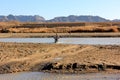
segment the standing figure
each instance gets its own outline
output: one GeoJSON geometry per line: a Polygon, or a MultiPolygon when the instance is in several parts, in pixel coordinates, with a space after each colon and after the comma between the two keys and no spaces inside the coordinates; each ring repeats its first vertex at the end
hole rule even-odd
{"type": "Polygon", "coordinates": [[[55,37],[54,35],[55,43],[59,42],[58,41],[59,37],[57,34],[57,32],[55,37]]]}

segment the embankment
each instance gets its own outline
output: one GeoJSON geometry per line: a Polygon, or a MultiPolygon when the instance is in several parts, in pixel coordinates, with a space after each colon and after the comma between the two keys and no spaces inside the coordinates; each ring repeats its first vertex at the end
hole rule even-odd
{"type": "Polygon", "coordinates": [[[10,73],[28,71],[41,71],[50,72],[69,73],[78,73],[95,72],[115,72],[120,72],[120,46],[110,45],[106,46],[96,45],[76,45],[58,44],[41,44],[23,43],[0,43],[0,72],[1,74],[6,73],[10,73]]]}
{"type": "MultiPolygon", "coordinates": [[[[0,38],[38,38],[51,37],[55,37],[56,35],[56,33],[0,33],[0,38]]],[[[120,33],[57,33],[58,36],[62,38],[63,37],[120,37],[120,33]]]]}

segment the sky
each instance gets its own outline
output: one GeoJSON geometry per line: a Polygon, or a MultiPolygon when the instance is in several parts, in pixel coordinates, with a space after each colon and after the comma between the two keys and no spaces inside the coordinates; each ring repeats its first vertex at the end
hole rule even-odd
{"type": "Polygon", "coordinates": [[[0,15],[7,15],[11,14],[16,15],[38,15],[42,16],[46,19],[51,19],[55,17],[61,16],[78,15],[76,16],[83,15],[88,15],[99,16],[103,17],[107,19],[120,19],[120,9],[119,11],[120,5],[120,0],[1,0],[0,3],[0,15]]]}

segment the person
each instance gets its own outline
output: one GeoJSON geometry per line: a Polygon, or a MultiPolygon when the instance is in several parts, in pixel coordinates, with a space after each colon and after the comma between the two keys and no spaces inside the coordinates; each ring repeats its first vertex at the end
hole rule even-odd
{"type": "Polygon", "coordinates": [[[58,41],[59,37],[57,34],[57,32],[55,37],[54,35],[55,43],[59,42],[58,41]]]}

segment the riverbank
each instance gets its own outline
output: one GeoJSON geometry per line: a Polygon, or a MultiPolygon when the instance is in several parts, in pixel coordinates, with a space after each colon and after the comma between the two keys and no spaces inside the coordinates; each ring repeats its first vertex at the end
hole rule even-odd
{"type": "Polygon", "coordinates": [[[105,46],[99,45],[77,45],[59,44],[46,44],[20,43],[0,43],[0,73],[2,74],[7,73],[11,73],[27,71],[39,71],[47,72],[66,73],[79,73],[98,72],[111,72],[109,73],[116,72],[120,72],[120,46],[112,45],[105,46]]]}
{"type": "MultiPolygon", "coordinates": [[[[56,36],[56,33],[0,33],[0,38],[38,38],[51,37],[55,37],[56,36]]],[[[57,33],[58,36],[61,37],[120,37],[120,33],[57,33]]]]}

